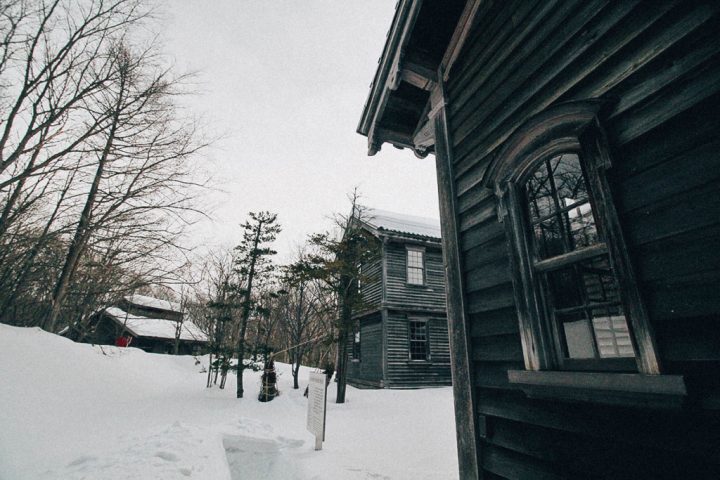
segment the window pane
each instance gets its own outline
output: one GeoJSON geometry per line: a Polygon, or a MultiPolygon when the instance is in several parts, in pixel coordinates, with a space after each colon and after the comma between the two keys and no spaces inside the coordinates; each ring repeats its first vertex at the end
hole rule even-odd
{"type": "Polygon", "coordinates": [[[614,316],[598,317],[593,318],[593,325],[597,342],[600,357],[604,358],[623,357],[633,357],[635,356],[626,319],[623,315],[612,315],[614,316]]]}
{"type": "Polygon", "coordinates": [[[565,154],[550,160],[550,170],[552,173],[552,180],[560,199],[566,199],[583,200],[588,198],[588,191],[578,156],[575,154],[565,154]]]}
{"type": "MultiPolygon", "coordinates": [[[[575,249],[593,245],[599,243],[599,240],[590,203],[588,201],[579,204],[575,202],[570,204],[574,206],[567,213],[571,238],[571,243],[575,249]]],[[[571,200],[565,200],[571,202],[571,200]]]]}
{"type": "Polygon", "coordinates": [[[566,356],[569,358],[582,359],[595,358],[593,334],[589,323],[582,314],[571,316],[565,316],[569,321],[562,320],[563,332],[565,336],[565,341],[567,352],[566,356]]]}
{"type": "Polygon", "coordinates": [[[598,243],[599,239],[586,185],[578,156],[574,154],[564,154],[544,162],[537,168],[528,182],[525,189],[530,222],[533,226],[535,253],[538,259],[545,259],[598,243]]]}
{"type": "Polygon", "coordinates": [[[610,266],[607,253],[567,267],[545,273],[545,281],[550,311],[555,319],[559,323],[567,358],[592,358],[631,357],[635,356],[619,293],[619,288],[610,266]]]}

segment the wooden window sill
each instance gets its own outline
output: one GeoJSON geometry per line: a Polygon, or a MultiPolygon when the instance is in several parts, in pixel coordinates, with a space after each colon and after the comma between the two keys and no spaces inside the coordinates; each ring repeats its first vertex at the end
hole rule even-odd
{"type": "Polygon", "coordinates": [[[681,406],[683,400],[687,393],[683,377],[679,375],[648,375],[624,373],[509,370],[508,375],[509,383],[518,385],[528,397],[578,402],[586,402],[637,407],[677,408],[681,406]]]}

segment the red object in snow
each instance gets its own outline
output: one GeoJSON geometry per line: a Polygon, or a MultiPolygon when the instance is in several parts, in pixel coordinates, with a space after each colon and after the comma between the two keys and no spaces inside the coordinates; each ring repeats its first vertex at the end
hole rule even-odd
{"type": "Polygon", "coordinates": [[[119,347],[128,347],[132,341],[132,337],[130,336],[121,336],[116,339],[115,345],[119,347]]]}

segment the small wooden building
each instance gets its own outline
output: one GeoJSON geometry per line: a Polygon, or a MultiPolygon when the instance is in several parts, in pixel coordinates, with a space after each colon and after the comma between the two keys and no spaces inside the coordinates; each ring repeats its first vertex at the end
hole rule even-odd
{"type": "Polygon", "coordinates": [[[437,170],[445,264],[460,475],[462,479],[641,478],[720,478],[720,40],[720,1],[471,0],[400,0],[358,130],[368,137],[371,156],[385,143],[412,150],[419,157],[434,153],[437,170]]]}
{"type": "Polygon", "coordinates": [[[122,298],[117,306],[107,307],[93,315],[90,321],[91,335],[87,336],[87,341],[100,344],[114,345],[118,344],[118,339],[125,338],[119,342],[124,346],[129,340],[129,345],[153,353],[174,353],[176,339],[179,333],[178,354],[201,354],[208,346],[208,337],[189,319],[185,318],[181,307],[176,303],[136,294],[122,298]]]}
{"type": "Polygon", "coordinates": [[[439,220],[369,209],[363,216],[362,227],[378,241],[380,256],[371,264],[361,266],[363,281],[359,286],[364,302],[373,307],[355,316],[355,327],[348,350],[351,355],[347,373],[348,383],[361,387],[410,388],[451,385],[449,346],[445,302],[445,292],[439,220]]]}

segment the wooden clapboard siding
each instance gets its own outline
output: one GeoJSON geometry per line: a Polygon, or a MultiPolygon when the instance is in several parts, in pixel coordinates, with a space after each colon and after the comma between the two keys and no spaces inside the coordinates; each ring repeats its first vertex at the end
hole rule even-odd
{"type": "Polygon", "coordinates": [[[362,292],[363,300],[370,308],[375,309],[379,308],[382,301],[383,282],[382,259],[378,259],[362,266],[362,273],[366,280],[362,286],[362,292]]]}
{"type": "Polygon", "coordinates": [[[481,417],[481,464],[488,478],[720,478],[720,358],[720,108],[720,25],[719,2],[496,1],[487,3],[448,79],[447,93],[458,226],[473,367],[477,414],[481,417]],[[603,117],[613,163],[607,174],[630,256],[633,262],[666,372],[685,376],[689,397],[684,409],[672,411],[545,401],[529,398],[507,380],[507,370],[525,368],[509,271],[510,252],[502,223],[498,222],[495,195],[478,184],[501,143],[530,117],[561,101],[606,97],[611,105],[603,117]]]}
{"type": "Polygon", "coordinates": [[[427,246],[425,253],[425,285],[411,285],[407,283],[407,275],[406,271],[407,259],[406,246],[414,244],[391,241],[386,243],[384,251],[387,267],[387,276],[385,280],[386,298],[387,304],[408,308],[412,307],[423,309],[433,308],[444,310],[445,302],[444,273],[442,259],[442,252],[439,246],[427,246]]]}
{"type": "MultiPolygon", "coordinates": [[[[374,313],[358,319],[360,327],[360,361],[350,360],[348,368],[348,373],[347,377],[350,384],[362,386],[380,386],[383,374],[382,369],[382,356],[383,352],[382,339],[382,321],[380,313],[374,313]]],[[[352,352],[353,339],[351,335],[348,341],[348,351],[352,352]]]]}
{"type": "Polygon", "coordinates": [[[418,314],[391,310],[387,316],[387,368],[385,383],[388,387],[409,387],[450,385],[450,358],[447,321],[444,315],[423,316],[418,314]],[[410,361],[409,340],[409,318],[427,319],[429,340],[430,356],[429,361],[410,361]]]}

